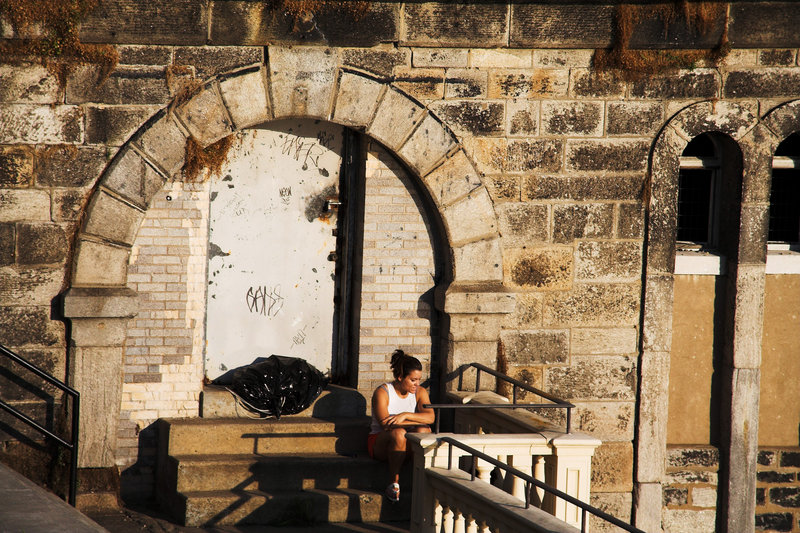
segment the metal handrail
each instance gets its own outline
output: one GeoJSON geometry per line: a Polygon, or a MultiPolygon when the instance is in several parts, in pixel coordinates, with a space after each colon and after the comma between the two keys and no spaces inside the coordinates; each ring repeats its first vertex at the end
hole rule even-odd
{"type": "Polygon", "coordinates": [[[45,372],[0,344],[0,354],[4,355],[67,394],[72,397],[73,404],[71,437],[69,442],[50,431],[26,415],[0,399],[0,407],[29,426],[54,440],[60,445],[70,450],[71,457],[70,466],[68,503],[74,507],[76,503],[77,481],[78,438],[79,422],[80,393],[56,378],[45,372]]]}
{"type": "MultiPolygon", "coordinates": [[[[479,363],[473,363],[464,366],[467,368],[471,367],[476,368],[475,392],[479,392],[481,372],[485,372],[512,385],[512,402],[497,404],[427,404],[422,407],[434,409],[436,418],[435,432],[439,434],[439,409],[492,408],[566,408],[566,433],[571,433],[571,411],[576,405],[538,389],[479,363]],[[533,393],[552,402],[548,404],[536,403],[516,403],[517,388],[533,393]]],[[[459,376],[458,390],[461,390],[463,383],[463,371],[459,376]]]]}
{"type": "MultiPolygon", "coordinates": [[[[473,458],[477,457],[525,481],[525,508],[529,509],[531,500],[531,491],[533,486],[539,488],[580,508],[582,512],[581,517],[581,533],[585,533],[587,525],[587,513],[594,515],[630,533],[645,533],[645,532],[601,510],[549,485],[527,474],[461,442],[451,437],[437,437],[438,441],[449,444],[448,453],[448,470],[452,469],[453,461],[452,447],[454,446],[468,452],[473,458]]],[[[476,465],[477,461],[473,460],[470,473],[472,482],[476,477],[476,465]]]]}

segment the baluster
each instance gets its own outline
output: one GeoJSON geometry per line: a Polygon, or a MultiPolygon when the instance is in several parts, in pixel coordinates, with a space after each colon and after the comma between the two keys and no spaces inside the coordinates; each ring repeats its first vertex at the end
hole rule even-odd
{"type": "Polygon", "coordinates": [[[448,504],[443,507],[443,516],[441,533],[453,533],[454,521],[454,517],[453,512],[448,504]]]}
{"type": "Polygon", "coordinates": [[[465,518],[459,509],[455,509],[453,515],[454,513],[453,533],[465,533],[465,518]]]}
{"type": "Polygon", "coordinates": [[[472,514],[468,514],[465,518],[466,522],[466,533],[478,533],[478,524],[472,514]]]}
{"type": "Polygon", "coordinates": [[[490,533],[490,530],[486,521],[481,519],[478,523],[478,527],[479,533],[490,533]]]}
{"type": "MultiPolygon", "coordinates": [[[[525,501],[525,481],[521,478],[509,474],[506,478],[511,478],[506,481],[506,491],[522,501],[525,501]]],[[[532,474],[531,462],[531,456],[525,456],[521,455],[513,456],[509,455],[508,458],[508,464],[527,474],[532,474]]]]}
{"type": "Polygon", "coordinates": [[[485,482],[490,483],[491,472],[494,467],[484,460],[474,457],[473,460],[477,461],[476,468],[477,476],[480,480],[485,482]]]}
{"type": "MultiPolygon", "coordinates": [[[[533,472],[534,478],[539,481],[545,482],[545,460],[544,456],[537,456],[535,460],[533,472]]],[[[545,489],[537,487],[535,492],[538,497],[538,502],[537,507],[540,507],[545,495],[545,489]]]]}
{"type": "Polygon", "coordinates": [[[442,529],[443,517],[443,508],[438,498],[435,498],[434,503],[434,531],[437,533],[441,533],[442,529]]]}

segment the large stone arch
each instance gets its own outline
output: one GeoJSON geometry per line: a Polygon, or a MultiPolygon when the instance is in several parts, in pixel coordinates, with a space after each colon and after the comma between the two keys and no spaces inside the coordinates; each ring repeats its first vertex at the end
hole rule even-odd
{"type": "MultiPolygon", "coordinates": [[[[722,410],[729,436],[725,444],[723,465],[732,465],[725,474],[719,508],[728,531],[751,531],[754,526],[760,350],[771,160],[779,139],[768,126],[771,120],[759,121],[757,102],[708,101],[694,104],[680,110],[667,123],[654,141],[649,170],[649,202],[647,207],[646,262],[644,281],[636,476],[636,525],[647,530],[659,531],[661,526],[661,501],[662,483],[665,479],[670,355],[672,342],[673,284],[679,158],[689,141],[701,133],[714,132],[726,135],[738,144],[742,157],[742,182],[736,257],[728,269],[730,298],[733,306],[728,334],[731,338],[725,354],[727,374],[723,376],[726,391],[722,410]]],[[[787,120],[782,116],[771,119],[776,124],[787,120]]]]}
{"type": "Polygon", "coordinates": [[[385,81],[338,65],[336,55],[323,48],[270,48],[269,64],[252,66],[212,78],[187,98],[178,98],[152,118],[119,150],[96,184],[75,243],[69,290],[65,298],[65,315],[71,322],[69,365],[71,383],[82,392],[80,467],[113,467],[122,373],[122,354],[127,320],[136,315],[136,294],[126,287],[127,266],[133,242],[151,199],[168,180],[179,179],[189,136],[205,147],[237,131],[269,121],[291,117],[317,118],[359,129],[386,146],[421,180],[431,197],[444,224],[452,268],[449,285],[438,289],[437,305],[450,316],[450,334],[446,356],[446,372],[452,372],[462,364],[494,353],[503,314],[513,311],[514,297],[502,289],[502,261],[499,230],[493,203],[476,168],[452,132],[425,107],[385,81]]]}

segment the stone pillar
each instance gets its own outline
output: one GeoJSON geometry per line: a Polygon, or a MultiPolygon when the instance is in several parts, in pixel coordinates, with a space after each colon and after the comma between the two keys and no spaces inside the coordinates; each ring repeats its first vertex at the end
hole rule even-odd
{"type": "MultiPolygon", "coordinates": [[[[550,480],[555,479],[555,488],[566,493],[583,502],[590,502],[591,466],[591,459],[596,448],[601,445],[601,441],[587,435],[575,433],[557,436],[551,440],[554,455],[545,457],[547,467],[551,472],[550,480]]],[[[577,528],[581,529],[581,509],[559,498],[555,498],[552,502],[552,514],[556,517],[577,528]]]]}
{"type": "Polygon", "coordinates": [[[115,453],[120,406],[123,374],[123,348],[126,336],[127,323],[137,312],[136,292],[126,288],[71,288],[64,298],[64,313],[71,323],[71,336],[68,366],[69,383],[81,394],[80,402],[78,464],[80,468],[94,468],[113,467],[115,463],[115,453]]]}
{"type": "MultiPolygon", "coordinates": [[[[473,362],[481,363],[493,369],[496,369],[498,341],[503,320],[506,314],[513,312],[516,304],[516,295],[508,292],[502,286],[493,283],[481,286],[457,284],[453,283],[444,294],[437,294],[437,306],[449,315],[450,321],[450,335],[444,372],[446,390],[457,390],[459,376],[463,370],[463,366],[473,362]]],[[[464,373],[463,389],[468,390],[474,386],[475,371],[468,371],[464,373]]],[[[494,377],[482,374],[481,389],[494,390],[494,377]]]]}

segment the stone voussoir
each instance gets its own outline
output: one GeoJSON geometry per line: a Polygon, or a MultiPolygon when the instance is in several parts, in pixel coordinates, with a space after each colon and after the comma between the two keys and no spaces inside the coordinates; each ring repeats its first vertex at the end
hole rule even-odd
{"type": "Polygon", "coordinates": [[[219,90],[236,129],[243,129],[266,121],[271,118],[271,107],[268,100],[265,78],[265,68],[251,68],[221,76],[219,82],[219,90]]]}
{"type": "Polygon", "coordinates": [[[207,146],[232,133],[233,129],[228,113],[217,92],[216,81],[208,84],[198,93],[175,110],[175,114],[196,141],[203,147],[207,146]]]}
{"type": "Polygon", "coordinates": [[[135,205],[144,208],[148,205],[151,199],[161,188],[166,179],[159,173],[134,149],[127,147],[121,150],[111,165],[100,180],[101,185],[116,194],[131,201],[135,205]]]}
{"type": "Polygon", "coordinates": [[[446,207],[442,211],[442,215],[447,226],[451,244],[456,244],[498,235],[496,216],[491,199],[486,189],[482,187],[472,191],[463,199],[446,207]]]}
{"type": "Polygon", "coordinates": [[[374,137],[392,150],[397,151],[416,125],[424,118],[425,109],[405,95],[394,89],[390,89],[385,92],[374,117],[367,129],[367,134],[374,137]]]}
{"type": "Polygon", "coordinates": [[[127,281],[127,265],[130,252],[130,248],[95,241],[82,237],[78,241],[75,254],[75,267],[72,282],[74,286],[124,286],[127,281]]]}
{"type": "Polygon", "coordinates": [[[161,168],[165,175],[171,177],[176,175],[184,165],[185,159],[185,149],[187,137],[175,121],[171,113],[162,112],[154,121],[135,141],[135,145],[148,157],[151,162],[161,168]]]}
{"type": "Polygon", "coordinates": [[[440,122],[428,113],[397,154],[406,161],[420,175],[427,174],[436,163],[440,161],[455,147],[456,143],[452,133],[440,122]]]}
{"type": "Polygon", "coordinates": [[[358,127],[365,127],[370,123],[381,95],[384,85],[366,76],[347,71],[341,71],[340,73],[333,118],[336,122],[358,127]]]}
{"type": "Polygon", "coordinates": [[[87,210],[87,216],[83,231],[88,234],[92,234],[110,241],[133,245],[139,227],[144,217],[144,213],[139,209],[116,198],[101,189],[98,193],[94,195],[91,203],[87,210]]]}

